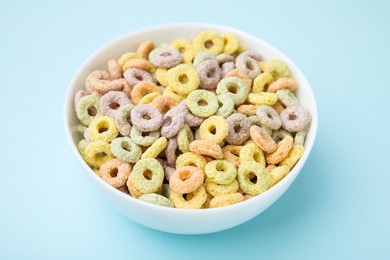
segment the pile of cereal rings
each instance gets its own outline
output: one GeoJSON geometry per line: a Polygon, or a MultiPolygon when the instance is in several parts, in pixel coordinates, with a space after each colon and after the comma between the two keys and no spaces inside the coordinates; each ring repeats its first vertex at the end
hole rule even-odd
{"type": "Polygon", "coordinates": [[[75,111],[80,122],[75,128],[84,137],[78,144],[78,148],[86,163],[105,181],[113,187],[140,200],[162,206],[189,209],[214,208],[241,202],[262,193],[276,184],[288,174],[303,154],[305,138],[311,118],[309,112],[302,107],[294,93],[298,86],[285,62],[275,59],[265,61],[259,53],[245,49],[233,33],[220,34],[211,30],[203,30],[196,33],[191,40],[181,39],[156,47],[152,41],[143,42],[135,52],[124,53],[118,60],[109,60],[107,70],[95,70],[86,79],[85,89],[78,91],[74,97],[75,111]]]}

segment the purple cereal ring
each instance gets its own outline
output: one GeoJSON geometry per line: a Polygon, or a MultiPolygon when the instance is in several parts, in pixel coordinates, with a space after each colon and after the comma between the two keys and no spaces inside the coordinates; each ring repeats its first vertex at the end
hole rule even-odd
{"type": "Polygon", "coordinates": [[[258,53],[252,50],[247,50],[243,52],[240,55],[248,56],[253,59],[257,61],[257,62],[262,61],[262,56],[258,53]]]}
{"type": "Polygon", "coordinates": [[[191,127],[195,127],[200,125],[200,124],[206,119],[192,114],[189,110],[187,106],[187,99],[186,99],[182,101],[175,107],[178,109],[178,110],[184,113],[185,113],[185,124],[189,125],[191,127]]]}
{"type": "Polygon", "coordinates": [[[222,77],[225,77],[226,75],[227,74],[231,71],[235,69],[235,63],[233,62],[226,62],[221,65],[221,73],[222,77]]]}
{"type": "Polygon", "coordinates": [[[282,127],[286,130],[290,132],[297,132],[302,131],[305,127],[311,120],[311,118],[309,112],[302,107],[300,106],[292,106],[287,108],[281,112],[280,117],[282,121],[282,127]]]}
{"type": "Polygon", "coordinates": [[[161,112],[155,107],[151,105],[140,104],[136,106],[131,110],[131,119],[133,126],[135,126],[139,131],[144,132],[150,132],[159,129],[163,122],[163,118],[161,112]]]}
{"type": "Polygon", "coordinates": [[[74,97],[74,107],[76,111],[77,104],[80,99],[85,96],[91,94],[88,91],[84,90],[81,90],[77,91],[74,97]]]}
{"type": "Polygon", "coordinates": [[[203,61],[198,65],[196,69],[200,79],[200,86],[205,89],[214,89],[218,86],[217,85],[221,78],[221,69],[220,69],[217,61],[215,60],[207,60],[203,61]]]}
{"type": "Polygon", "coordinates": [[[154,55],[151,60],[151,63],[157,67],[164,68],[168,69],[174,67],[182,62],[182,57],[180,51],[176,50],[166,49],[164,49],[154,55]]]}
{"type": "Polygon", "coordinates": [[[250,136],[250,130],[251,124],[248,118],[244,115],[239,113],[236,113],[231,115],[227,118],[227,122],[229,126],[228,136],[224,139],[228,142],[233,145],[240,145],[244,143],[250,136]]]}
{"type": "Polygon", "coordinates": [[[121,91],[110,91],[103,95],[100,100],[100,109],[103,115],[106,115],[115,118],[116,113],[119,108],[126,105],[131,103],[131,102],[125,93],[121,91]]]}
{"type": "Polygon", "coordinates": [[[131,69],[127,69],[123,74],[124,77],[129,85],[131,89],[138,83],[142,81],[153,82],[154,82],[154,80],[150,73],[147,71],[142,69],[136,68],[129,68],[131,69]]]}
{"type": "Polygon", "coordinates": [[[169,139],[168,144],[165,150],[165,155],[167,159],[167,161],[169,165],[174,167],[176,165],[177,153],[178,149],[178,145],[177,138],[175,137],[169,139]]]}
{"type": "Polygon", "coordinates": [[[184,125],[185,121],[186,112],[177,107],[173,107],[175,108],[170,109],[164,116],[163,122],[161,128],[161,135],[167,138],[171,138],[175,136],[181,129],[184,125]]]}

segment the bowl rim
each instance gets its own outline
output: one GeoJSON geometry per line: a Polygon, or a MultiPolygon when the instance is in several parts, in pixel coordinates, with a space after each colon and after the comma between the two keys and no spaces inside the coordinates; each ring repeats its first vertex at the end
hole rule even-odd
{"type": "MultiPolygon", "coordinates": [[[[305,76],[297,65],[285,54],[262,39],[248,33],[242,30],[223,25],[208,23],[169,23],[152,26],[143,27],[138,29],[121,35],[103,45],[87,57],[74,74],[67,88],[63,108],[63,121],[66,137],[74,154],[86,173],[92,175],[93,179],[97,181],[104,188],[115,195],[129,201],[129,208],[133,202],[139,206],[145,207],[150,210],[154,210],[170,212],[178,214],[193,214],[198,215],[209,214],[215,212],[223,213],[225,211],[231,211],[236,209],[245,208],[251,204],[255,204],[259,201],[281,189],[287,181],[292,178],[291,184],[298,175],[306,162],[313,147],[317,135],[318,125],[318,113],[316,101],[312,88],[305,76]],[[243,35],[251,41],[259,41],[266,46],[283,57],[283,60],[294,66],[298,74],[301,74],[303,80],[308,87],[308,94],[313,106],[310,111],[311,115],[310,131],[312,138],[306,140],[304,153],[292,170],[278,183],[264,192],[250,199],[234,204],[222,207],[201,209],[200,210],[173,208],[161,206],[145,202],[126,194],[110,185],[98,176],[86,163],[79,152],[77,146],[73,140],[71,132],[71,127],[68,123],[72,109],[69,109],[69,104],[73,104],[73,97],[71,94],[73,88],[81,71],[93,58],[112,46],[126,38],[136,34],[148,31],[163,29],[161,30],[172,29],[178,26],[187,26],[203,28],[207,28],[224,31],[228,31],[235,34],[239,34],[243,35]]],[[[286,187],[285,191],[281,191],[281,195],[290,187],[286,187]]]]}

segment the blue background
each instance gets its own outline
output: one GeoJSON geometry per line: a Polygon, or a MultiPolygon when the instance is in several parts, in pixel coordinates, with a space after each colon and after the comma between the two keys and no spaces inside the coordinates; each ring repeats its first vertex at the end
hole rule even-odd
{"type": "Polygon", "coordinates": [[[390,259],[390,202],[390,169],[389,165],[390,133],[389,85],[390,5],[384,1],[294,1],[233,1],[229,4],[222,1],[143,1],[136,2],[124,1],[86,1],[82,3],[66,1],[2,2],[0,10],[0,69],[1,73],[0,128],[0,259],[55,259],[78,258],[185,259],[217,258],[236,259],[331,259],[390,259]],[[133,223],[114,210],[100,198],[83,174],[66,141],[62,123],[62,107],[65,93],[72,76],[84,60],[100,46],[121,35],[146,26],[172,22],[209,22],[235,27],[265,40],[289,56],[303,71],[312,85],[319,107],[319,129],[316,143],[306,165],[295,182],[282,198],[265,212],[247,223],[226,231],[208,235],[186,236],[161,233],[133,223]]]}

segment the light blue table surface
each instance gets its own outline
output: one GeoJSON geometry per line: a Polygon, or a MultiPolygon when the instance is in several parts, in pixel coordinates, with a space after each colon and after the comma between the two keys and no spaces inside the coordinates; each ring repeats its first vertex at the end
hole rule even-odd
{"type": "Polygon", "coordinates": [[[390,166],[390,86],[389,82],[390,66],[390,5],[388,1],[230,1],[144,1],[59,1],[2,1],[0,7],[0,114],[0,259],[261,259],[390,259],[390,166]],[[249,222],[227,231],[207,235],[187,236],[168,234],[152,230],[129,221],[104,201],[85,177],[66,141],[62,121],[62,109],[65,93],[72,76],[84,60],[102,45],[121,35],[146,26],[174,22],[206,22],[226,25],[248,32],[270,43],[290,57],[303,71],[311,84],[317,100],[319,111],[319,130],[314,148],[300,175],[287,192],[269,209],[249,222]]]}

